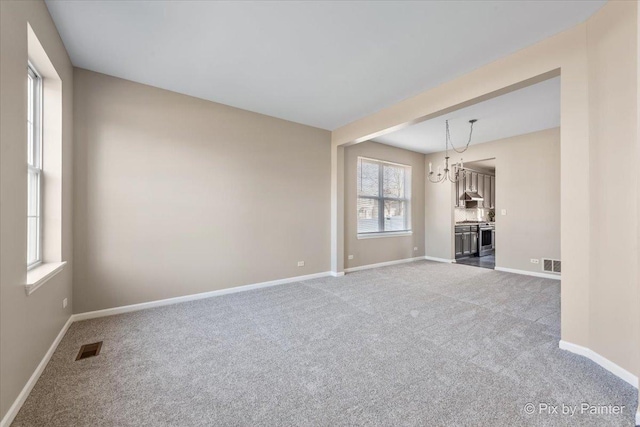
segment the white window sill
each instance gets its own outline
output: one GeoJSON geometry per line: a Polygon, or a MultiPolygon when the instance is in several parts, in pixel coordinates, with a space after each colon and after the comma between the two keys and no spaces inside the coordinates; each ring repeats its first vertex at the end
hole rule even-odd
{"type": "Polygon", "coordinates": [[[375,233],[359,234],[357,235],[357,239],[368,239],[383,238],[392,237],[409,236],[413,234],[412,231],[402,231],[398,232],[385,232],[375,233]]]}
{"type": "Polygon", "coordinates": [[[25,286],[26,294],[30,295],[41,286],[56,275],[63,270],[67,262],[60,262],[44,263],[32,269],[27,272],[27,280],[25,286]]]}

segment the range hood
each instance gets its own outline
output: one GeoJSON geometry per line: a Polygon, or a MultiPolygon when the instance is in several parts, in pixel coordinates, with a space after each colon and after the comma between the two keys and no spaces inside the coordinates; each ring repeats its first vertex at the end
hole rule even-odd
{"type": "Polygon", "coordinates": [[[485,200],[476,192],[472,191],[466,191],[464,195],[464,200],[467,201],[481,201],[485,200]]]}

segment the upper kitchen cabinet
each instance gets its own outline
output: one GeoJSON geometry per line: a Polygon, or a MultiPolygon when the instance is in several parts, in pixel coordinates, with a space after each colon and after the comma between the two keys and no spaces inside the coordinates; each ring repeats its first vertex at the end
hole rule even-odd
{"type": "Polygon", "coordinates": [[[482,180],[483,182],[482,187],[483,193],[481,194],[484,199],[482,208],[491,208],[492,206],[491,202],[492,198],[491,183],[491,176],[489,175],[483,175],[483,179],[482,180]]]}
{"type": "MultiPolygon", "coordinates": [[[[490,159],[475,160],[464,162],[465,169],[458,171],[458,181],[454,184],[455,196],[455,202],[454,204],[456,208],[474,209],[488,210],[486,209],[495,209],[495,182],[496,158],[488,158],[490,159]]],[[[487,214],[487,211],[481,214],[487,214]]]]}
{"type": "Polygon", "coordinates": [[[471,191],[472,179],[471,171],[465,170],[464,173],[464,190],[467,191],[471,191]]]}
{"type": "Polygon", "coordinates": [[[455,190],[456,198],[455,207],[465,207],[464,195],[465,193],[465,171],[458,171],[458,180],[455,184],[455,190]]]}
{"type": "MultiPolygon", "coordinates": [[[[491,209],[495,208],[495,176],[465,170],[458,173],[458,180],[455,184],[455,207],[463,208],[468,206],[465,200],[465,192],[477,192],[484,200],[477,202],[477,207],[482,208],[491,209]]],[[[472,207],[476,207],[475,201],[472,207]]]]}

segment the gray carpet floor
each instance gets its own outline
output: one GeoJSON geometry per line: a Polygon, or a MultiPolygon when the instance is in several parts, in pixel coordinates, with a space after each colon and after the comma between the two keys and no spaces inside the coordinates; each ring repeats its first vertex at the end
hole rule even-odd
{"type": "Polygon", "coordinates": [[[560,297],[560,282],[465,266],[422,261],[349,274],[341,278],[325,278],[244,292],[121,315],[73,323],[14,422],[14,426],[330,426],[341,425],[502,426],[539,425],[632,426],[637,400],[637,390],[587,359],[558,349],[560,297]],[[564,405],[625,405],[622,415],[596,415],[526,414],[526,403],[564,405]],[[74,362],[81,344],[103,340],[100,356],[74,362]]]}

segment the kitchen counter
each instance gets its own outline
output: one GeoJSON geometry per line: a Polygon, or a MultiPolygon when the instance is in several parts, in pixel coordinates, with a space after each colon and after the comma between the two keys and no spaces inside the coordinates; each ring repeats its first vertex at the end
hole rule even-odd
{"type": "Polygon", "coordinates": [[[455,232],[454,236],[455,246],[455,259],[469,257],[480,257],[488,255],[495,249],[495,222],[479,221],[455,222],[455,232]]]}

